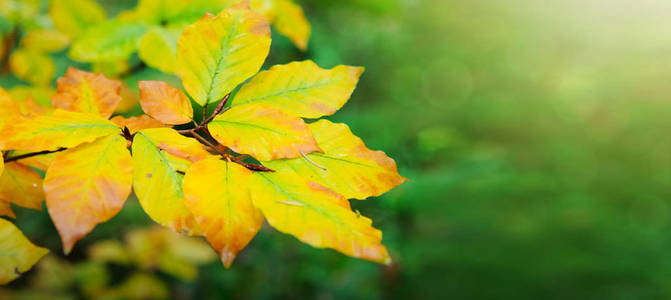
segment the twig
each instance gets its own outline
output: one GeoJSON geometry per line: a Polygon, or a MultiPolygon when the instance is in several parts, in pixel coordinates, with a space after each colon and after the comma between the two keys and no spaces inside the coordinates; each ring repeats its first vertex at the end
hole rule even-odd
{"type": "Polygon", "coordinates": [[[68,148],[58,148],[60,149],[49,151],[50,150],[23,154],[11,157],[7,157],[4,162],[11,162],[16,161],[27,158],[36,156],[54,153],[63,151],[67,149],[68,148]]]}

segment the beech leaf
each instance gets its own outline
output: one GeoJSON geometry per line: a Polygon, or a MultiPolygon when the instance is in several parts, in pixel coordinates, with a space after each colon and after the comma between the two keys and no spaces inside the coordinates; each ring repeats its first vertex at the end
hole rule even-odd
{"type": "Polygon", "coordinates": [[[44,199],[43,182],[42,178],[39,174],[22,164],[15,162],[10,162],[5,165],[5,169],[0,176],[0,200],[18,205],[22,207],[38,210],[42,210],[42,202],[44,199]]]}
{"type": "Polygon", "coordinates": [[[214,118],[208,127],[213,136],[217,141],[239,153],[249,154],[262,161],[266,161],[281,158],[291,158],[301,156],[301,154],[309,153],[320,150],[311,132],[302,119],[288,115],[277,109],[264,105],[251,105],[237,106],[214,118]]]}
{"type": "Polygon", "coordinates": [[[247,4],[243,2],[221,11],[218,15],[207,14],[195,23],[186,27],[178,40],[177,51],[177,64],[178,72],[182,79],[184,87],[190,96],[199,104],[213,103],[221,99],[238,85],[256,73],[261,67],[269,51],[271,41],[269,25],[263,17],[251,11],[247,4]]]}
{"type": "Polygon", "coordinates": [[[131,191],[133,165],[130,154],[126,148],[126,140],[119,135],[111,135],[89,143],[83,144],[65,151],[56,158],[47,171],[44,183],[48,211],[61,237],[65,254],[69,253],[76,242],[90,232],[97,224],[107,221],[120,211],[131,191]]]}
{"type": "Polygon", "coordinates": [[[391,261],[386,249],[381,243],[382,233],[371,226],[371,220],[351,211],[349,203],[344,197],[316,183],[304,179],[299,175],[290,171],[278,171],[270,173],[255,173],[255,183],[251,192],[254,205],[260,209],[270,225],[281,232],[293,235],[301,241],[318,248],[331,248],[350,256],[387,264],[391,261]]]}
{"type": "Polygon", "coordinates": [[[49,252],[47,249],[36,246],[29,241],[17,227],[7,220],[0,218],[0,245],[0,272],[0,284],[4,285],[15,279],[22,274],[26,272],[44,256],[49,252]]]}
{"type": "Polygon", "coordinates": [[[237,164],[215,159],[208,159],[194,163],[185,175],[183,185],[186,205],[194,215],[207,240],[219,254],[222,262],[227,268],[231,265],[237,253],[245,247],[256,234],[263,224],[263,215],[253,206],[249,189],[251,185],[253,175],[251,171],[237,164]]]}
{"type": "Polygon", "coordinates": [[[166,124],[173,125],[183,124],[192,121],[193,111],[190,101],[182,91],[175,88],[164,82],[158,81],[140,81],[138,83],[140,90],[140,103],[144,112],[156,119],[166,124]]]}
{"type": "Polygon", "coordinates": [[[170,163],[169,158],[170,154],[160,149],[157,144],[148,137],[144,132],[159,129],[147,129],[139,132],[135,135],[132,148],[134,170],[133,177],[133,187],[141,205],[147,214],[156,222],[177,232],[186,232],[192,235],[198,235],[202,232],[197,225],[193,215],[185,206],[182,188],[183,175],[170,163]]]}
{"type": "Polygon", "coordinates": [[[361,139],[355,136],[346,124],[335,124],[327,120],[320,120],[309,125],[323,153],[315,152],[293,159],[285,159],[266,162],[266,166],[276,170],[282,170],[286,169],[293,170],[302,176],[329,188],[341,194],[347,198],[365,199],[371,196],[378,196],[403,183],[406,179],[398,174],[395,161],[387,156],[381,151],[373,151],[367,148],[361,139]]]}
{"type": "Polygon", "coordinates": [[[84,112],[100,115],[105,118],[110,117],[122,99],[120,94],[121,82],[117,80],[111,80],[100,74],[95,74],[70,67],[64,76],[58,79],[57,94],[52,96],[52,103],[53,107],[71,111],[84,112]]]}
{"type": "Polygon", "coordinates": [[[116,133],[120,133],[120,129],[113,123],[99,116],[91,114],[56,109],[51,115],[38,116],[31,119],[21,118],[5,125],[0,133],[0,148],[9,149],[18,149],[34,151],[56,150],[59,148],[70,148],[86,142],[90,142],[100,137],[116,133]]]}
{"type": "Polygon", "coordinates": [[[278,108],[292,115],[308,118],[318,118],[322,116],[333,114],[347,102],[356,86],[358,80],[364,69],[360,67],[338,66],[329,70],[320,68],[312,60],[273,66],[269,70],[258,73],[249,83],[243,85],[232,101],[232,105],[236,106],[253,103],[261,103],[278,108]]]}

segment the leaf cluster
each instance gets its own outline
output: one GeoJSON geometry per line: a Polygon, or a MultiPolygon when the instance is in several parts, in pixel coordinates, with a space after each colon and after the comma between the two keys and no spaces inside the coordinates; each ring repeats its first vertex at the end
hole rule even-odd
{"type": "MultiPolygon", "coordinates": [[[[344,125],[319,118],[333,114],[345,104],[355,88],[364,68],[347,66],[323,69],[310,61],[294,62],[259,72],[269,52],[271,42],[269,21],[246,3],[238,3],[214,15],[208,13],[183,29],[176,42],[175,67],[186,93],[161,81],[139,81],[140,103],[145,115],[128,118],[113,115],[122,99],[120,81],[72,68],[60,79],[50,109],[31,110],[12,100],[9,94],[0,92],[0,146],[5,164],[0,181],[0,214],[12,216],[10,203],[38,209],[44,197],[50,215],[62,239],[64,252],[69,253],[74,245],[97,225],[116,216],[133,190],[146,214],[158,223],[179,233],[205,237],[227,268],[256,234],[265,220],[274,228],[314,247],[334,249],[346,255],[387,264],[392,260],[382,242],[382,233],[373,227],[371,220],[352,210],[348,199],[362,199],[383,194],[406,180],[397,173],[395,161],[380,151],[372,151],[344,125]],[[195,122],[191,100],[205,108],[202,122],[195,122]],[[43,181],[34,168],[45,170],[46,174],[43,181]],[[216,106],[211,116],[205,114],[209,105],[216,106]]],[[[3,268],[32,265],[34,259],[11,264],[3,264],[3,268]]],[[[141,6],[135,12],[119,15],[129,19],[142,13],[141,6]]]]}

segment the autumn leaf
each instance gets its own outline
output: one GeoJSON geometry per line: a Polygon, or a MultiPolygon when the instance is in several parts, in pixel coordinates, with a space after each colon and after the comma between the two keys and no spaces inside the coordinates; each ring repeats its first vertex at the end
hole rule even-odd
{"type": "Polygon", "coordinates": [[[22,274],[26,272],[45,255],[49,252],[47,249],[35,246],[25,237],[21,231],[10,222],[4,219],[0,218],[0,244],[0,270],[0,284],[6,284],[15,279],[22,274]]]}
{"type": "Polygon", "coordinates": [[[271,41],[269,25],[263,17],[251,11],[246,3],[240,3],[220,12],[217,16],[207,14],[197,22],[186,27],[178,40],[177,51],[177,68],[187,92],[199,104],[213,103],[221,99],[238,85],[256,73],[261,67],[269,51],[271,41]]]}
{"type": "Polygon", "coordinates": [[[334,113],[346,103],[355,88],[359,78],[364,69],[360,67],[338,66],[330,70],[322,69],[310,60],[301,62],[295,62],[285,65],[277,65],[256,75],[249,83],[243,85],[232,101],[232,105],[236,106],[254,103],[263,103],[280,109],[292,115],[308,118],[317,118],[334,113]]]}
{"type": "Polygon", "coordinates": [[[149,66],[167,73],[175,73],[177,70],[177,41],[182,32],[182,28],[172,28],[154,27],[147,32],[141,39],[139,43],[138,54],[140,58],[149,66]]]}
{"type": "Polygon", "coordinates": [[[0,87],[0,115],[3,118],[0,118],[0,130],[6,122],[15,118],[20,117],[21,113],[20,114],[20,109],[17,103],[13,100],[11,95],[7,91],[0,87]]]}
{"type": "Polygon", "coordinates": [[[115,116],[109,120],[121,128],[127,127],[132,134],[137,132],[141,130],[152,128],[162,128],[167,126],[161,122],[150,117],[146,115],[139,116],[126,118],[122,116],[115,116]]]}
{"type": "Polygon", "coordinates": [[[183,185],[186,206],[194,215],[196,220],[208,241],[219,254],[222,262],[228,269],[238,252],[244,248],[256,234],[263,224],[263,215],[253,206],[249,189],[251,185],[253,175],[251,171],[237,164],[215,159],[208,159],[194,163],[185,175],[183,185]]]}
{"type": "Polygon", "coordinates": [[[121,84],[118,80],[113,80],[107,79],[104,75],[87,72],[70,67],[64,76],[58,79],[57,94],[52,96],[52,105],[56,108],[60,108],[65,110],[97,114],[105,118],[110,117],[122,99],[120,94],[121,84]]]}
{"type": "Polygon", "coordinates": [[[158,81],[140,81],[138,83],[140,90],[140,103],[144,112],[156,119],[166,124],[173,125],[183,124],[192,121],[193,111],[190,101],[183,92],[175,88],[164,82],[158,81]]]}
{"type": "MultiPolygon", "coordinates": [[[[39,170],[46,171],[56,157],[61,153],[56,152],[55,153],[51,153],[33,156],[17,160],[20,164],[26,166],[34,168],[39,170]]],[[[33,153],[33,152],[25,150],[13,150],[10,157],[15,157],[21,155],[25,155],[33,153]]]]}
{"type": "Polygon", "coordinates": [[[14,213],[11,208],[10,202],[9,201],[1,200],[0,198],[0,216],[5,216],[9,217],[14,218],[16,217],[14,213]]]}
{"type": "Polygon", "coordinates": [[[51,79],[55,71],[55,65],[52,59],[48,56],[38,51],[26,49],[19,49],[11,53],[9,61],[10,68],[13,74],[18,78],[34,84],[47,84],[51,79]]]}
{"type": "Polygon", "coordinates": [[[120,133],[120,129],[113,123],[99,116],[84,113],[67,111],[58,109],[50,115],[38,116],[34,118],[30,119],[25,118],[19,119],[5,125],[0,133],[0,148],[9,149],[18,149],[34,151],[56,150],[59,148],[70,148],[80,144],[93,141],[98,138],[112,134],[120,133]]]}
{"type": "Polygon", "coordinates": [[[147,214],[155,221],[177,232],[186,232],[193,235],[197,235],[201,233],[191,212],[185,207],[182,189],[183,175],[171,164],[168,157],[172,155],[160,149],[157,144],[148,137],[143,129],[135,135],[132,146],[134,170],[133,177],[133,187],[141,205],[147,214]]]}
{"type": "Polygon", "coordinates": [[[46,194],[46,201],[49,213],[61,237],[65,254],[69,253],[76,242],[91,231],[97,224],[107,221],[120,211],[131,191],[133,163],[130,154],[126,148],[126,140],[119,135],[111,135],[100,139],[91,143],[83,144],[65,151],[56,158],[47,171],[44,183],[44,190],[46,194]]]}
{"type": "Polygon", "coordinates": [[[320,150],[312,134],[302,119],[288,115],[277,109],[264,105],[251,105],[237,106],[214,118],[207,127],[217,141],[239,153],[249,154],[262,161],[266,161],[281,158],[291,158],[301,156],[301,154],[309,153],[320,150]]]}
{"type": "Polygon", "coordinates": [[[350,256],[387,264],[391,261],[386,249],[381,243],[382,236],[381,232],[371,226],[371,220],[351,211],[349,203],[344,197],[316,183],[306,180],[296,173],[289,171],[279,171],[275,172],[255,172],[255,181],[251,193],[254,205],[262,211],[269,224],[281,232],[293,235],[301,241],[318,248],[331,248],[350,256]]]}
{"type": "Polygon", "coordinates": [[[276,170],[293,170],[304,177],[331,189],[347,198],[364,199],[371,196],[378,196],[403,183],[405,179],[398,174],[395,161],[387,156],[381,151],[373,151],[367,148],[361,139],[355,136],[346,124],[335,124],[327,120],[320,120],[309,125],[323,153],[315,152],[308,154],[304,157],[271,161],[266,163],[266,166],[276,170]]]}
{"type": "Polygon", "coordinates": [[[38,210],[42,210],[42,202],[44,198],[44,193],[43,189],[42,178],[39,174],[27,167],[19,163],[14,162],[10,162],[5,165],[5,169],[0,176],[0,200],[18,205],[22,207],[38,210]]]}
{"type": "Polygon", "coordinates": [[[86,29],[105,20],[106,17],[103,8],[98,5],[95,0],[54,0],[50,2],[49,15],[56,28],[61,32],[72,38],[79,36],[86,29]]]}

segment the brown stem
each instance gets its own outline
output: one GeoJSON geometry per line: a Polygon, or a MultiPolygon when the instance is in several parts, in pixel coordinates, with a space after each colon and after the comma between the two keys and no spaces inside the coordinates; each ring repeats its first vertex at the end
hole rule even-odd
{"type": "Polygon", "coordinates": [[[59,148],[59,149],[51,151],[44,151],[29,153],[24,154],[11,157],[7,157],[4,162],[12,162],[31,157],[42,155],[59,152],[66,150],[68,148],[59,148]]]}

